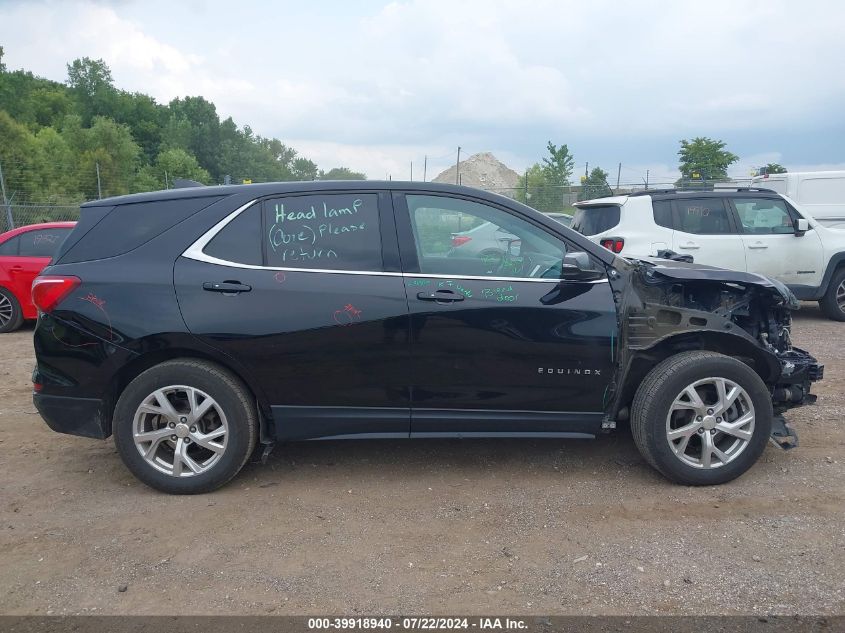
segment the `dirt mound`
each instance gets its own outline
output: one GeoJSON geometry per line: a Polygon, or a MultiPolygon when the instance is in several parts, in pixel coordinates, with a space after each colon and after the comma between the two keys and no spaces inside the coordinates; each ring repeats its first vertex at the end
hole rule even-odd
{"type": "MultiPolygon", "coordinates": [[[[515,189],[517,186],[519,174],[500,161],[492,153],[484,152],[475,154],[460,162],[460,184],[467,186],[490,190],[495,190],[501,193],[507,194],[512,192],[502,190],[515,189]]],[[[435,182],[456,184],[456,167],[452,166],[436,176],[433,180],[435,182]]]]}

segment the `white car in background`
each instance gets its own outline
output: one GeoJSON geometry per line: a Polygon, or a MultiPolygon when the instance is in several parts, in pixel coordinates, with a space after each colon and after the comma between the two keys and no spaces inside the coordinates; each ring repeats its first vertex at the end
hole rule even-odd
{"type": "Polygon", "coordinates": [[[742,188],[707,191],[655,190],[578,202],[571,228],[623,256],[657,256],[659,251],[668,250],[692,256],[695,262],[727,269],[756,273],[779,280],[788,286],[800,300],[818,300],[825,315],[834,320],[845,321],[845,231],[826,228],[787,197],[767,189],[742,188]]]}

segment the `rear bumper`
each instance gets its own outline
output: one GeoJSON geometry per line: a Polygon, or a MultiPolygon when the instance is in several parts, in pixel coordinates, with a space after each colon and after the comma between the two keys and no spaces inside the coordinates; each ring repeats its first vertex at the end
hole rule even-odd
{"type": "Polygon", "coordinates": [[[95,399],[58,396],[35,393],[32,398],[36,408],[41,416],[52,430],[62,433],[100,439],[106,439],[110,434],[110,425],[106,424],[103,400],[95,399]]]}

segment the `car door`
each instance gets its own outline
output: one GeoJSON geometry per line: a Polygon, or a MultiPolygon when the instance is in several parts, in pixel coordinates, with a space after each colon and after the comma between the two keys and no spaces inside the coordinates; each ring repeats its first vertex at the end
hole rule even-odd
{"type": "Polygon", "coordinates": [[[699,198],[682,198],[672,200],[673,222],[672,250],[679,253],[692,255],[695,262],[702,264],[733,270],[746,271],[745,249],[732,217],[721,197],[709,197],[703,196],[699,198]]]}
{"type": "Polygon", "coordinates": [[[246,368],[271,404],[279,440],[365,434],[407,437],[409,430],[409,354],[407,304],[399,264],[390,195],[373,191],[328,191],[272,197],[247,204],[208,232],[177,260],[174,273],[176,292],[187,327],[197,338],[229,355],[246,368]]]}
{"type": "Polygon", "coordinates": [[[561,259],[572,246],[541,225],[511,209],[472,198],[453,195],[406,192],[395,197],[405,285],[411,316],[412,396],[412,436],[518,434],[595,434],[600,427],[605,394],[611,379],[617,323],[614,302],[602,262],[588,258],[595,274],[591,280],[561,280],[561,259]],[[481,225],[487,221],[514,238],[498,243],[497,252],[453,249],[451,239],[455,226],[481,225]]]}
{"type": "Polygon", "coordinates": [[[800,217],[798,213],[790,209],[784,200],[765,197],[735,196],[730,202],[742,231],[741,235],[746,254],[747,270],[775,278],[791,286],[820,286],[824,271],[824,258],[821,240],[817,232],[812,227],[804,234],[795,234],[793,221],[800,217]]]}

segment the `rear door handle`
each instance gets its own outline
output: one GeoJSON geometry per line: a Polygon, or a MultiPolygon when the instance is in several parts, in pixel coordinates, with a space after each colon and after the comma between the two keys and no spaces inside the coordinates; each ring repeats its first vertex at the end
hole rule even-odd
{"type": "Polygon", "coordinates": [[[750,244],[749,243],[748,248],[753,249],[764,249],[768,248],[768,245],[764,243],[760,242],[755,242],[757,243],[750,244]]]}
{"type": "Polygon", "coordinates": [[[418,293],[417,298],[422,301],[449,302],[464,301],[464,295],[447,289],[441,289],[433,292],[422,292],[418,293]]]}
{"type": "Polygon", "coordinates": [[[228,294],[237,294],[251,291],[252,287],[246,284],[235,281],[226,281],[222,282],[206,282],[202,284],[203,290],[228,294]]]}
{"type": "Polygon", "coordinates": [[[698,249],[699,245],[697,243],[691,242],[687,242],[679,245],[680,248],[687,249],[698,249]]]}

